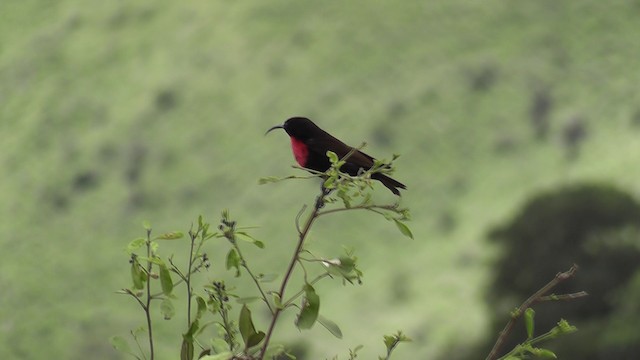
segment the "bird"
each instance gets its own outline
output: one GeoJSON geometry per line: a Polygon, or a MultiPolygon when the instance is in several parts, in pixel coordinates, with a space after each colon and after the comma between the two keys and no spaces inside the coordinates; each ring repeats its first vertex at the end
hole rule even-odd
{"type": "MultiPolygon", "coordinates": [[[[330,168],[331,164],[326,151],[332,151],[341,159],[351,153],[339,170],[352,176],[357,176],[360,171],[366,171],[373,167],[375,159],[371,156],[346,144],[320,128],[307,117],[291,117],[282,124],[271,127],[264,135],[276,129],[284,129],[290,137],[293,154],[297,163],[304,168],[319,172],[325,172],[330,168]]],[[[371,178],[380,182],[394,194],[399,196],[401,192],[397,189],[407,189],[404,184],[382,173],[372,173],[371,178]]]]}

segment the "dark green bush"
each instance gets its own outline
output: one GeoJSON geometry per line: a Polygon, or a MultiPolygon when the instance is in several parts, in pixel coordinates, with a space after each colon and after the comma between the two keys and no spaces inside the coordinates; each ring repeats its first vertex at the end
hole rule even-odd
{"type": "MultiPolygon", "coordinates": [[[[557,273],[574,263],[580,266],[579,276],[555,289],[557,294],[585,290],[591,295],[575,301],[538,305],[536,327],[541,330],[550,329],[561,317],[580,328],[579,332],[550,347],[554,349],[560,358],[571,359],[612,359],[611,354],[615,352],[615,359],[635,359],[639,357],[637,342],[640,337],[640,328],[625,327],[623,340],[619,335],[611,335],[622,332],[615,328],[623,325],[612,318],[620,316],[621,290],[627,287],[632,276],[638,272],[640,261],[639,231],[640,221],[640,204],[627,193],[607,185],[583,184],[554,190],[533,197],[510,222],[493,230],[489,236],[500,244],[502,253],[496,261],[494,279],[487,296],[488,300],[496,311],[492,316],[492,331],[488,337],[488,348],[495,335],[505,325],[506,314],[557,273]]],[[[526,336],[523,326],[519,326],[504,349],[509,349],[526,336]]],[[[640,294],[640,289],[628,289],[627,294],[640,294]]],[[[626,302],[640,303],[640,299],[625,299],[626,302]]]]}

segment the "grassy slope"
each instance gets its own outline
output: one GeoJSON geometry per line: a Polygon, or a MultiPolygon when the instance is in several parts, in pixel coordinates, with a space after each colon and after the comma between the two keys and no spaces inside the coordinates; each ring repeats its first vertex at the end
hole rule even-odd
{"type": "MultiPolygon", "coordinates": [[[[402,153],[397,176],[410,187],[402,203],[413,209],[415,241],[402,240],[391,224],[373,222],[363,213],[319,223],[313,234],[317,251],[331,256],[341,244],[356,246],[366,275],[364,287],[342,289],[329,284],[321,286],[324,315],[340,322],[346,337],[340,342],[316,328],[309,335],[318,347],[344,353],[347,347],[365,343],[364,359],[381,352],[380,335],[402,328],[417,340],[397,355],[432,356],[481,335],[484,318],[479,300],[491,252],[482,240],[487,227],[502,220],[533,191],[584,178],[615,182],[637,193],[639,140],[631,122],[637,111],[638,56],[636,5],[624,1],[564,3],[541,1],[527,3],[446,1],[397,5],[377,0],[363,4],[332,1],[312,4],[278,1],[235,4],[201,2],[184,5],[166,1],[135,4],[69,1],[44,4],[34,1],[0,3],[0,136],[4,150],[0,155],[2,199],[0,209],[0,283],[6,295],[0,298],[0,358],[116,358],[105,339],[138,324],[140,319],[130,302],[111,293],[127,282],[126,256],[120,251],[128,239],[141,235],[139,223],[147,218],[160,230],[185,229],[200,212],[214,222],[220,210],[228,206],[243,224],[260,226],[255,235],[269,242],[269,254],[288,249],[292,221],[302,202],[310,202],[317,184],[295,183],[257,186],[257,177],[289,173],[290,156],[282,133],[263,138],[263,130],[291,115],[307,114],[351,144],[367,140],[374,156],[402,153]],[[554,100],[551,116],[552,134],[546,143],[533,142],[528,117],[533,93],[545,88],[554,100]],[[583,116],[590,131],[580,159],[568,163],[560,145],[560,129],[574,116],[583,116]],[[514,144],[512,151],[497,155],[493,147],[503,138],[514,144]],[[488,86],[474,90],[473,82],[489,73],[488,86]]],[[[281,258],[274,254],[256,265],[267,270],[281,258]]],[[[166,341],[163,348],[171,359],[178,345],[166,341]]],[[[295,329],[283,337],[299,337],[295,329]]]]}

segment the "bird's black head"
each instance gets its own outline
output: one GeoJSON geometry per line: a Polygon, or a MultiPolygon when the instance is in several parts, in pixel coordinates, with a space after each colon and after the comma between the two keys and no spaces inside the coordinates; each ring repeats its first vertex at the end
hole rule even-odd
{"type": "Polygon", "coordinates": [[[292,117],[285,121],[284,124],[275,126],[269,129],[267,133],[275,129],[281,128],[285,130],[289,136],[293,137],[299,140],[305,140],[315,136],[318,132],[322,130],[309,119],[305,117],[292,117]]]}

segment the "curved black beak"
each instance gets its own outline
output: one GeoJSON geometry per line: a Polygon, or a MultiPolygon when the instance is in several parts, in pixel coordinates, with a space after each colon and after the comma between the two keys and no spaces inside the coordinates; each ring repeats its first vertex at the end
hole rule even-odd
{"type": "Polygon", "coordinates": [[[282,125],[275,125],[277,126],[273,126],[273,127],[266,131],[265,135],[266,135],[270,132],[275,129],[284,129],[284,126],[282,125]]]}

